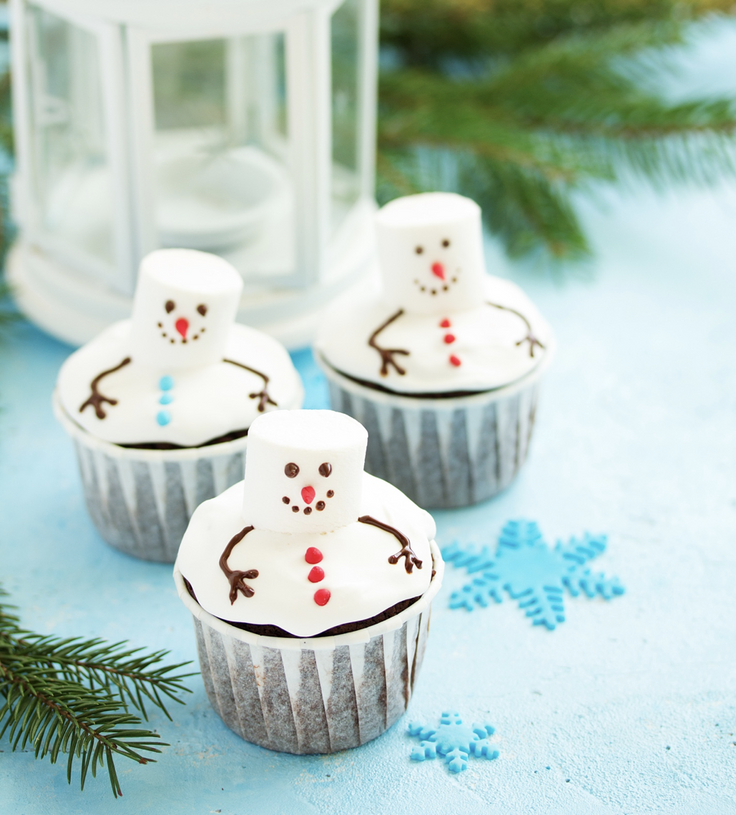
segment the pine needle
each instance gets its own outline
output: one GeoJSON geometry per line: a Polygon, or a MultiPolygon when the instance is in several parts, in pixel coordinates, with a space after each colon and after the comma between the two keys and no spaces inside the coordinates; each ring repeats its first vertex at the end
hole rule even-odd
{"type": "Polygon", "coordinates": [[[75,760],[79,762],[80,786],[83,790],[89,772],[94,778],[99,768],[107,771],[113,795],[122,795],[114,761],[116,755],[143,764],[153,761],[152,755],[167,745],[156,732],[141,727],[141,718],[129,709],[134,708],[147,720],[146,704],[158,707],[170,720],[165,701],[183,703],[178,694],[189,692],[182,681],[193,674],[175,673],[189,663],[165,666],[159,664],[169,652],[142,653],[142,649],[129,649],[124,642],[110,644],[100,639],[62,638],[39,635],[22,629],[18,619],[5,600],[7,595],[0,587],[0,699],[5,702],[0,708],[0,738],[7,736],[13,750],[32,748],[37,759],[47,758],[54,764],[62,754],[67,756],[67,780],[71,783],[75,760]]]}
{"type": "Polygon", "coordinates": [[[498,236],[511,256],[543,254],[552,259],[584,259],[590,251],[572,201],[597,185],[644,181],[659,190],[677,184],[709,185],[736,173],[736,99],[706,98],[671,102],[659,88],[675,74],[674,48],[687,40],[683,22],[724,6],[718,2],[686,3],[615,0],[583,5],[576,0],[513,0],[433,0],[420,4],[414,0],[388,0],[383,34],[395,50],[380,78],[378,196],[381,203],[399,195],[436,189],[456,190],[476,199],[482,206],[486,227],[498,236]]]}

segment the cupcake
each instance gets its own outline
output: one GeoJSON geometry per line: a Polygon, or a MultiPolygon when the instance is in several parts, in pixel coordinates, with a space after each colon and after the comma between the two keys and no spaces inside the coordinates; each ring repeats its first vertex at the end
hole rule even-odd
{"type": "Polygon", "coordinates": [[[73,354],[62,364],[54,396],[55,414],[75,444],[88,510],[101,536],[118,550],[149,560],[173,562],[191,514],[200,502],[217,495],[242,477],[248,430],[255,417],[275,409],[300,407],[303,396],[302,384],[286,350],[275,340],[254,329],[234,323],[243,283],[235,269],[220,257],[192,250],[170,249],[153,252],[142,260],[131,319],[115,323],[73,354]]]}
{"type": "Polygon", "coordinates": [[[202,674],[209,699],[224,722],[244,739],[270,749],[293,753],[327,753],[358,746],[378,736],[393,724],[406,709],[425,651],[431,601],[440,587],[443,565],[434,537],[433,518],[389,484],[363,472],[367,433],[354,419],[331,411],[280,411],[257,418],[251,429],[244,480],[196,509],[182,542],[174,570],[180,597],[193,615],[202,674]]]}
{"type": "Polygon", "coordinates": [[[332,407],[358,419],[369,430],[366,470],[391,482],[422,507],[448,508],[469,505],[491,497],[510,484],[526,458],[537,407],[540,380],[555,350],[552,332],[530,300],[514,283],[485,274],[480,211],[476,203],[456,194],[430,193],[396,199],[379,210],[376,219],[381,286],[370,295],[340,302],[326,314],[315,345],[317,359],[329,382],[332,407]]]}

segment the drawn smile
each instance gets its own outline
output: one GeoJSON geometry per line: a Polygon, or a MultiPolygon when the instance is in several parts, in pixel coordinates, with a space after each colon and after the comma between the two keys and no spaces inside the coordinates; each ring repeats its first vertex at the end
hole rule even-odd
{"type": "Polygon", "coordinates": [[[431,273],[436,280],[429,282],[423,282],[417,278],[414,279],[414,283],[422,293],[428,293],[431,297],[449,291],[452,285],[457,283],[460,272],[458,268],[453,276],[449,276],[446,267],[442,264],[438,262],[431,265],[431,273]]]}

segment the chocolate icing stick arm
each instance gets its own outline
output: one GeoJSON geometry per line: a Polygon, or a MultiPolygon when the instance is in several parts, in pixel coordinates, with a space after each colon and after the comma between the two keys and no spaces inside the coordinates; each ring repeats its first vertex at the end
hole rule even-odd
{"type": "Polygon", "coordinates": [[[250,372],[260,377],[263,381],[263,387],[261,391],[249,394],[250,398],[255,399],[259,399],[258,408],[258,412],[264,412],[267,404],[278,406],[276,402],[271,398],[267,391],[267,387],[270,380],[268,376],[261,372],[255,369],[230,359],[222,359],[226,363],[234,365],[250,372]]]}
{"type": "Polygon", "coordinates": [[[374,526],[390,533],[398,540],[401,545],[401,550],[388,558],[388,562],[393,566],[403,557],[405,560],[405,568],[407,573],[411,574],[415,565],[418,569],[422,569],[422,561],[417,558],[411,546],[409,539],[402,533],[398,530],[370,516],[366,515],[358,518],[358,522],[374,526]]]}
{"type": "Polygon", "coordinates": [[[228,559],[236,545],[242,541],[248,533],[255,528],[252,526],[248,526],[235,535],[229,542],[222,554],[219,560],[219,566],[227,578],[230,584],[229,598],[232,605],[236,601],[239,590],[246,598],[252,597],[255,592],[253,588],[244,582],[247,579],[253,579],[257,578],[259,574],[258,570],[253,569],[244,571],[238,570],[231,570],[228,565],[228,559]]]}
{"type": "Polygon", "coordinates": [[[402,349],[389,349],[379,346],[376,340],[380,333],[384,330],[396,320],[404,314],[403,308],[399,310],[374,331],[371,335],[368,341],[368,345],[379,353],[381,360],[380,376],[388,376],[389,368],[391,364],[399,375],[403,375],[407,372],[395,361],[394,356],[398,354],[408,356],[410,351],[402,349]]]}
{"type": "Polygon", "coordinates": [[[487,302],[488,305],[498,309],[507,311],[519,317],[525,324],[527,331],[527,336],[516,342],[516,346],[520,346],[523,342],[529,342],[529,353],[531,357],[534,357],[534,350],[535,346],[539,346],[543,350],[545,347],[542,342],[537,339],[534,335],[530,324],[527,318],[522,314],[514,309],[498,304],[490,302],[487,302]]]}
{"type": "Polygon", "coordinates": [[[102,405],[106,403],[113,406],[119,403],[117,399],[110,398],[105,396],[99,392],[98,387],[101,380],[111,374],[116,372],[131,363],[131,357],[126,357],[120,364],[97,375],[92,381],[90,385],[91,393],[90,397],[80,406],[79,413],[82,413],[88,406],[92,406],[95,411],[97,418],[101,420],[107,417],[103,409],[102,405]]]}

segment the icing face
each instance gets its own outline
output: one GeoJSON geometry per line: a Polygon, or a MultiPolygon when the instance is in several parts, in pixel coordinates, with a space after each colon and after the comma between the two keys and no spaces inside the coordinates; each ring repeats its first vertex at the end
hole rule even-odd
{"type": "Polygon", "coordinates": [[[181,249],[167,249],[153,252],[144,258],[140,267],[131,323],[132,357],[136,363],[167,371],[205,366],[222,360],[236,312],[243,283],[237,271],[221,257],[197,251],[181,249]]]}
{"type": "Polygon", "coordinates": [[[160,331],[161,340],[170,344],[194,342],[199,341],[206,331],[206,323],[205,319],[208,311],[207,303],[200,303],[196,308],[196,312],[199,318],[195,317],[192,321],[181,315],[174,300],[169,299],[161,305],[166,317],[162,313],[161,320],[156,324],[160,331]]]}
{"type": "Polygon", "coordinates": [[[450,193],[427,193],[394,200],[382,208],[376,216],[376,225],[379,259],[385,294],[391,305],[408,313],[444,315],[479,306],[483,301],[485,270],[482,241],[481,210],[472,200],[450,193]]]}
{"type": "Polygon", "coordinates": [[[356,521],[359,515],[363,467],[368,433],[358,422],[348,416],[331,411],[304,411],[278,411],[261,416],[251,425],[246,456],[243,521],[257,528],[287,533],[328,532],[356,521]]]}

